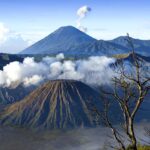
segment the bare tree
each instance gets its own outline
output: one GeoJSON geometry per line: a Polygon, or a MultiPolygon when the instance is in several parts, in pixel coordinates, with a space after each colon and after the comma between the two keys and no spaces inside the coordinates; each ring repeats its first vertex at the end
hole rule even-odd
{"type": "Polygon", "coordinates": [[[106,98],[110,97],[117,103],[120,109],[123,120],[122,121],[122,127],[125,134],[128,138],[130,143],[130,149],[133,150],[137,150],[137,139],[135,133],[134,127],[135,121],[135,117],[137,116],[137,112],[138,112],[150,89],[150,77],[148,71],[145,70],[147,69],[146,64],[134,51],[134,46],[132,42],[132,39],[128,36],[127,40],[130,45],[132,49],[132,53],[130,54],[132,58],[130,65],[125,64],[124,61],[119,61],[116,68],[116,74],[114,78],[112,80],[112,89],[110,90],[102,90],[103,95],[104,107],[104,111],[100,112],[96,107],[93,107],[93,111],[103,120],[104,124],[112,130],[112,134],[119,146],[119,148],[117,149],[125,150],[126,148],[123,137],[122,137],[121,133],[116,126],[114,126],[110,118],[109,110],[111,109],[111,104],[109,100],[106,98]]]}

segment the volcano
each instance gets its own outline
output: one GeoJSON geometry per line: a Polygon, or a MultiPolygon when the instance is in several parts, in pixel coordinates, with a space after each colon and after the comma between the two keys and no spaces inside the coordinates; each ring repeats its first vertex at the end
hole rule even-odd
{"type": "Polygon", "coordinates": [[[22,100],[11,105],[6,107],[4,111],[0,115],[0,125],[12,125],[16,126],[33,128],[50,129],[64,129],[80,127],[87,127],[96,126],[93,120],[94,120],[93,116],[89,108],[90,103],[94,104],[98,108],[100,109],[102,105],[99,99],[99,95],[97,91],[83,83],[79,81],[69,80],[52,80],[54,81],[49,81],[35,90],[28,96],[22,100]]]}
{"type": "MultiPolygon", "coordinates": [[[[93,38],[83,32],[82,32],[76,28],[72,26],[63,26],[65,27],[61,27],[52,33],[50,34],[46,37],[32,45],[21,52],[21,54],[56,54],[60,53],[69,54],[67,53],[72,54],[72,48],[78,47],[78,45],[81,49],[79,50],[82,50],[82,45],[96,41],[97,40],[93,38]]],[[[74,53],[76,53],[75,51],[74,53]]]]}

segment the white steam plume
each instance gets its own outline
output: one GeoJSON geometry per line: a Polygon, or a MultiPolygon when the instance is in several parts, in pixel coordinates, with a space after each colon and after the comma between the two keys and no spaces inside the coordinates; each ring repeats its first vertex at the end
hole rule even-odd
{"type": "Polygon", "coordinates": [[[89,13],[91,10],[91,8],[87,6],[84,6],[80,8],[77,10],[78,21],[77,19],[77,28],[84,32],[88,31],[87,30],[87,28],[83,26],[81,22],[82,22],[82,20],[86,17],[87,13],[89,13]]]}
{"type": "Polygon", "coordinates": [[[26,57],[22,63],[16,61],[10,63],[3,67],[3,70],[0,70],[0,87],[9,87],[16,86],[20,84],[22,84],[25,86],[35,85],[45,80],[64,79],[70,79],[79,80],[89,84],[94,84],[99,85],[104,84],[108,84],[110,80],[114,74],[113,70],[109,67],[110,64],[115,62],[115,60],[111,58],[108,58],[104,56],[94,56],[87,58],[89,59],[72,61],[70,60],[65,60],[63,54],[60,54],[55,57],[44,57],[41,62],[35,62],[34,58],[26,57]]]}

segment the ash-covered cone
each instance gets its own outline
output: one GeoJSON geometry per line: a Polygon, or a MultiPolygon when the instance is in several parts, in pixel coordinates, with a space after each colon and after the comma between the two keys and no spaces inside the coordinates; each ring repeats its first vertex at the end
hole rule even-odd
{"type": "Polygon", "coordinates": [[[26,97],[22,100],[11,105],[5,108],[5,110],[1,113],[0,118],[0,125],[14,125],[24,127],[38,128],[47,129],[61,129],[74,128],[82,126],[86,127],[95,126],[94,119],[91,113],[89,110],[89,106],[91,103],[95,105],[99,108],[101,107],[101,103],[99,99],[99,94],[95,90],[83,83],[79,81],[67,80],[52,80],[54,81],[49,81],[40,87],[33,91],[30,95],[26,97]]]}

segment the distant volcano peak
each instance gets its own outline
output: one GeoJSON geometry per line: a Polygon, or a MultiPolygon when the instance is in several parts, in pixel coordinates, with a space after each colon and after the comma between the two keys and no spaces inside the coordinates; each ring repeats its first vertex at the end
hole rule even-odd
{"type": "Polygon", "coordinates": [[[73,31],[78,31],[82,32],[73,26],[69,25],[67,26],[63,26],[57,29],[56,31],[60,30],[59,31],[67,30],[70,31],[68,30],[73,31]]]}
{"type": "Polygon", "coordinates": [[[57,30],[50,34],[46,37],[32,45],[26,49],[21,52],[23,54],[57,54],[61,52],[65,53],[66,52],[71,51],[69,50],[79,45],[96,41],[96,39],[95,39],[81,31],[76,28],[72,26],[64,26],[57,29],[57,30]]]}

